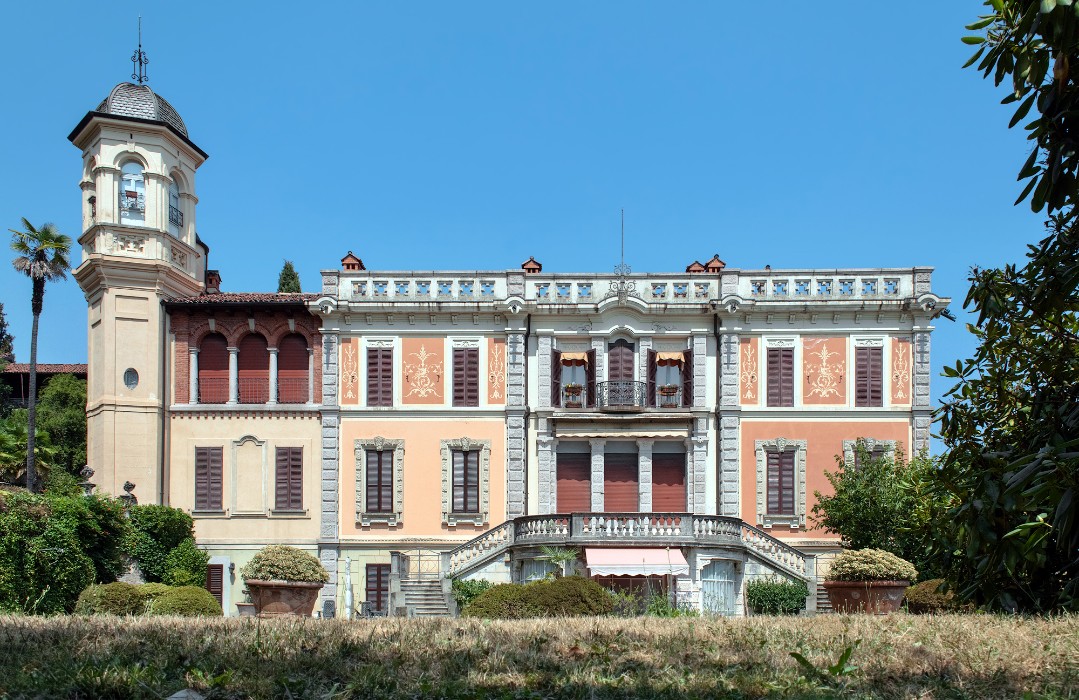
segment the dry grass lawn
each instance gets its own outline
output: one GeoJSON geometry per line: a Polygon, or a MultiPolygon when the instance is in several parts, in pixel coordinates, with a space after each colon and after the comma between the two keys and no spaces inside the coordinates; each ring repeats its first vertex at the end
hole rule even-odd
{"type": "Polygon", "coordinates": [[[52,618],[0,617],[0,697],[161,698],[188,687],[210,698],[487,698],[721,697],[742,698],[1079,698],[1079,616],[1033,619],[973,615],[917,616],[899,614],[882,617],[828,615],[808,618],[697,619],[599,618],[490,622],[472,620],[258,621],[247,619],[186,620],[175,618],[56,617],[52,618]],[[845,669],[830,670],[847,646],[855,648],[845,669]],[[807,669],[791,656],[791,651],[803,654],[819,671],[807,669]]]}

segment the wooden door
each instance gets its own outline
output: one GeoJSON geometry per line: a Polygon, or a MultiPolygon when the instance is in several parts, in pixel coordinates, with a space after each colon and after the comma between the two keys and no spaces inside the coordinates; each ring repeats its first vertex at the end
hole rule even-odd
{"type": "Polygon", "coordinates": [[[608,352],[608,381],[615,381],[634,380],[634,345],[623,339],[618,339],[609,345],[608,352]]]}

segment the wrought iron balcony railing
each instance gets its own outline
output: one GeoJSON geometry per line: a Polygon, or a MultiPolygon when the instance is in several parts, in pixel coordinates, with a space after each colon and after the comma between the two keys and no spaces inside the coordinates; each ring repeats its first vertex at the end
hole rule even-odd
{"type": "Polygon", "coordinates": [[[245,404],[256,404],[269,402],[269,381],[268,377],[238,377],[238,386],[239,402],[245,404]]]}
{"type": "Polygon", "coordinates": [[[647,395],[646,384],[642,382],[629,380],[618,380],[597,383],[596,406],[602,410],[627,411],[641,410],[647,407],[647,395]]]}
{"type": "Polygon", "coordinates": [[[178,227],[183,227],[183,212],[175,206],[169,205],[169,223],[178,227]]]}
{"type": "Polygon", "coordinates": [[[229,398],[229,379],[226,377],[200,377],[198,380],[198,401],[202,404],[223,404],[227,402],[229,398]]]}
{"type": "Polygon", "coordinates": [[[280,377],[278,380],[278,402],[285,404],[299,404],[308,402],[309,396],[308,379],[295,377],[280,377]]]}

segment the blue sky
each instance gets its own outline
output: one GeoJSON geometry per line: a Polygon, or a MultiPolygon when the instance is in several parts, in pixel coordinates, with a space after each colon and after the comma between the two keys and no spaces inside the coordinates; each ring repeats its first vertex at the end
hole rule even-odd
{"type": "MultiPolygon", "coordinates": [[[[294,260],[306,292],[351,248],[373,269],[506,269],[534,255],[551,271],[606,271],[619,261],[619,209],[626,209],[626,258],[636,271],[675,271],[717,253],[733,268],[933,265],[935,292],[953,297],[960,323],[939,322],[932,350],[936,369],[972,352],[961,309],[968,268],[1017,261],[1042,234],[1042,218],[1012,204],[1020,189],[1014,177],[1029,151],[1022,131],[1006,129],[1011,110],[998,104],[1003,93],[962,65],[971,51],[958,40],[982,9],[980,2],[820,3],[622,2],[400,2],[310,3],[304,13],[285,3],[14,4],[4,10],[9,31],[0,46],[8,102],[0,112],[0,224],[17,228],[21,215],[78,237],[80,155],[65,138],[81,117],[129,75],[140,10],[151,86],[181,112],[193,140],[212,156],[198,173],[198,228],[229,291],[273,291],[284,258],[294,260]]],[[[74,280],[48,286],[41,325],[39,362],[85,362],[85,302],[74,280]]],[[[0,294],[21,362],[30,356],[29,282],[2,264],[0,294]]],[[[949,385],[937,376],[933,393],[937,398],[949,385]]]]}

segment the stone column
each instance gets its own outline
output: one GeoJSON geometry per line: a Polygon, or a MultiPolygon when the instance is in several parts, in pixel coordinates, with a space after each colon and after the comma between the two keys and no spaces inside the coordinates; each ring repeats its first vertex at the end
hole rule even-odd
{"type": "Polygon", "coordinates": [[[537,336],[537,370],[538,395],[534,400],[534,405],[544,409],[552,407],[551,398],[552,364],[553,337],[548,335],[537,336]]]}
{"type": "Polygon", "coordinates": [[[321,459],[319,553],[320,560],[331,576],[322,590],[320,600],[336,603],[339,548],[339,454],[340,416],[337,391],[338,369],[338,337],[335,332],[323,336],[323,408],[321,412],[321,459]]]}
{"type": "Polygon", "coordinates": [[[199,403],[198,390],[199,392],[198,379],[198,357],[199,349],[196,347],[189,347],[189,404],[193,405],[199,403]]]}
{"type": "Polygon", "coordinates": [[[691,345],[693,353],[692,362],[692,368],[684,367],[682,371],[692,371],[693,393],[692,407],[696,410],[706,409],[708,397],[707,382],[707,365],[710,359],[707,350],[708,336],[699,334],[692,336],[691,345]]]}
{"type": "Polygon", "coordinates": [[[269,356],[269,399],[268,404],[276,404],[278,401],[278,348],[268,348],[269,356]]]}
{"type": "Polygon", "coordinates": [[[734,517],[739,517],[739,456],[740,406],[739,402],[740,346],[739,336],[734,333],[722,333],[719,345],[719,395],[718,467],[717,514],[734,517]]]}
{"type": "Polygon", "coordinates": [[[652,459],[654,440],[650,439],[637,439],[638,457],[639,510],[646,513],[653,511],[653,480],[652,459]]]}
{"type": "Polygon", "coordinates": [[[557,507],[557,486],[556,471],[557,457],[556,453],[557,439],[546,435],[541,435],[537,437],[538,459],[538,507],[541,514],[548,514],[556,512],[557,507]]]}
{"type": "Polygon", "coordinates": [[[515,330],[507,333],[505,366],[506,370],[506,517],[511,518],[526,515],[527,488],[526,457],[527,452],[525,390],[526,383],[525,368],[525,356],[526,350],[523,332],[515,330]]]}
{"type": "Polygon", "coordinates": [[[604,509],[604,460],[606,439],[601,438],[589,439],[591,450],[591,511],[601,513],[604,509]]]}
{"type": "Polygon", "coordinates": [[[238,369],[238,347],[228,347],[229,357],[229,404],[237,404],[239,400],[238,369]]]}
{"type": "Polygon", "coordinates": [[[932,410],[930,406],[930,383],[931,379],[930,360],[930,333],[926,331],[919,331],[914,333],[913,340],[913,395],[912,399],[913,425],[913,451],[918,452],[929,447],[930,427],[932,419],[932,410]]]}

